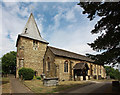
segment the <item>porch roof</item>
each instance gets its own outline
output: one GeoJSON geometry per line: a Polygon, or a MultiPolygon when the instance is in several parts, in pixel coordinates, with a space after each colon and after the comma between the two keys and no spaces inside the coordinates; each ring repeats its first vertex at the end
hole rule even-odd
{"type": "Polygon", "coordinates": [[[75,69],[82,69],[80,70],[85,69],[89,69],[88,65],[86,64],[88,63],[76,63],[74,67],[72,68],[75,69]]]}

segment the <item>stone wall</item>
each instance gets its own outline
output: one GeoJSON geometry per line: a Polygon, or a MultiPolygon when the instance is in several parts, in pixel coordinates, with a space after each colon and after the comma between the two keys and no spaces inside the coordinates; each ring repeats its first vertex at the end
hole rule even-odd
{"type": "Polygon", "coordinates": [[[47,48],[44,58],[43,67],[44,68],[43,73],[44,73],[46,77],[50,78],[53,77],[57,77],[56,73],[55,69],[56,71],[56,66],[54,62],[55,55],[53,54],[49,48],[47,48]],[[50,64],[50,70],[48,70],[48,61],[50,64]]]}
{"type": "Polygon", "coordinates": [[[90,79],[87,77],[89,76],[91,80],[95,75],[101,75],[102,76],[100,77],[105,77],[104,67],[102,65],[101,68],[101,74],[100,74],[99,69],[100,71],[100,65],[97,65],[89,62],[78,60],[68,58],[60,57],[55,57],[55,62],[53,63],[57,64],[58,67],[57,72],[58,70],[57,75],[57,77],[61,80],[73,80],[74,73],[73,68],[73,66],[77,63],[87,63],[89,68],[90,68],[90,65],[92,65],[92,73],[93,75],[90,74],[91,70],[90,72],[91,69],[88,70],[88,76],[86,76],[86,79],[90,79]],[[67,59],[68,63],[68,72],[64,72],[64,63],[67,59]],[[70,62],[72,62],[72,67],[71,65],[72,68],[72,70],[71,68],[72,72],[70,72],[70,62]],[[96,68],[96,73],[94,73],[94,71],[95,65],[97,69],[96,68]],[[72,79],[69,78],[73,77],[72,78],[72,79]]]}
{"type": "MultiPolygon", "coordinates": [[[[17,53],[16,62],[17,60],[16,65],[16,77],[20,77],[18,75],[18,70],[20,69],[19,64],[19,59],[23,58],[21,57],[25,55],[22,53],[21,55],[20,51],[21,43],[22,38],[19,38],[18,44],[17,47],[17,53]]],[[[22,49],[22,51],[23,51],[23,50],[22,49]]]]}
{"type": "Polygon", "coordinates": [[[47,44],[37,41],[38,42],[38,46],[37,50],[34,50],[33,47],[33,41],[34,40],[30,39],[24,37],[20,37],[19,42],[18,40],[17,53],[17,74],[16,74],[18,78],[19,63],[19,60],[22,59],[23,59],[23,67],[30,68],[31,68],[36,71],[37,71],[38,76],[39,75],[42,74],[43,70],[43,60],[45,53],[47,45],[47,44]]]}
{"type": "Polygon", "coordinates": [[[89,62],[73,59],[63,57],[55,56],[51,51],[48,47],[47,49],[47,44],[40,42],[38,42],[38,49],[36,50],[33,49],[33,40],[31,39],[26,38],[22,37],[20,37],[18,42],[17,51],[17,67],[16,72],[17,72],[16,74],[18,78],[18,70],[20,69],[19,65],[19,61],[22,60],[23,60],[23,64],[22,66],[27,68],[31,68],[36,71],[37,71],[38,76],[39,75],[43,73],[44,73],[46,77],[50,78],[57,77],[60,79],[58,80],[73,80],[74,73],[73,68],[73,66],[77,63],[87,63],[89,67],[90,69],[91,67],[90,65],[92,65],[92,67],[93,68],[88,70],[88,75],[87,77],[93,78],[95,76],[99,75],[104,78],[106,77],[105,70],[103,66],[97,65],[89,62]],[[64,72],[64,62],[67,61],[68,61],[68,72],[64,72]],[[50,62],[50,69],[48,72],[48,62],[50,62]],[[95,74],[94,69],[96,66],[96,72],[95,74]],[[91,76],[91,71],[92,69],[92,74],[91,76]],[[101,69],[101,74],[100,71],[100,67],[101,69]]]}
{"type": "Polygon", "coordinates": [[[87,62],[83,61],[67,58],[61,57],[55,57],[55,62],[58,66],[59,67],[57,71],[58,71],[57,76],[58,76],[60,80],[73,80],[74,75],[73,66],[77,63],[85,63],[87,62]],[[64,72],[64,62],[67,61],[68,61],[68,72],[64,72]],[[70,69],[70,62],[72,62],[71,67],[73,69],[70,69]]]}
{"type": "Polygon", "coordinates": [[[101,66],[102,68],[102,72],[101,76],[102,78],[106,78],[106,71],[104,67],[102,66],[101,66]]]}

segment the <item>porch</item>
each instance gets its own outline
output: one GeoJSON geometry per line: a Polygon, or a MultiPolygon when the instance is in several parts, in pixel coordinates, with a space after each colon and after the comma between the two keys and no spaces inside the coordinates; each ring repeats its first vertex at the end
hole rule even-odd
{"type": "Polygon", "coordinates": [[[88,76],[88,72],[89,68],[87,64],[88,63],[78,63],[74,65],[73,70],[73,77],[74,81],[85,80],[89,80],[91,78],[88,76]]]}

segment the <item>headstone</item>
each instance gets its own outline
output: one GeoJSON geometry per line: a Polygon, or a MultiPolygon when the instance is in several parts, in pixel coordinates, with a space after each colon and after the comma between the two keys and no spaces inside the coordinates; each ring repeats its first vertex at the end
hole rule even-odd
{"type": "Polygon", "coordinates": [[[54,86],[58,85],[58,78],[44,78],[43,81],[43,85],[46,86],[54,86]]]}

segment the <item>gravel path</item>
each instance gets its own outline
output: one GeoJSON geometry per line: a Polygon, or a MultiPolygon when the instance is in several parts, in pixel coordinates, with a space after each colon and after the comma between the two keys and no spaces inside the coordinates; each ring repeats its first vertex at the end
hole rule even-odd
{"type": "Polygon", "coordinates": [[[20,79],[16,79],[13,75],[9,75],[10,82],[11,86],[11,93],[32,93],[32,91],[31,91],[23,84],[18,80],[20,79]]]}

